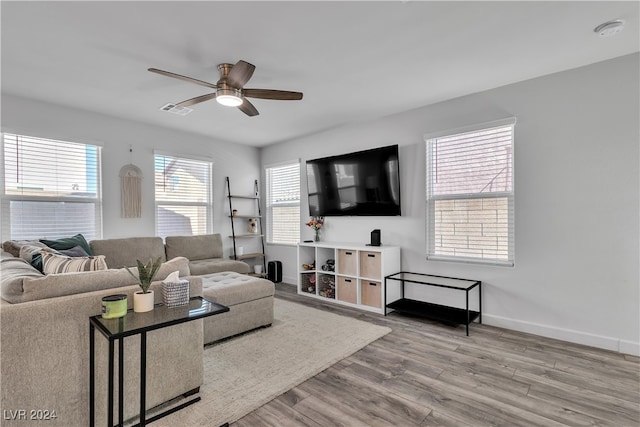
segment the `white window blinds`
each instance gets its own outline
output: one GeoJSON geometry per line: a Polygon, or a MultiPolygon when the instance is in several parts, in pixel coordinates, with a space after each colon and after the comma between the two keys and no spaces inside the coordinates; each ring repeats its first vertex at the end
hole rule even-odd
{"type": "Polygon", "coordinates": [[[267,243],[292,244],[298,243],[300,239],[300,162],[295,162],[266,168],[267,214],[268,218],[267,231],[267,243]]]}
{"type": "Polygon", "coordinates": [[[513,149],[515,118],[490,126],[483,126],[462,132],[426,139],[427,169],[427,258],[482,262],[509,265],[514,263],[514,226],[513,149]]]}
{"type": "Polygon", "coordinates": [[[101,146],[91,145],[4,133],[3,138],[4,172],[4,187],[2,204],[3,214],[3,235],[15,240],[24,239],[54,238],[67,237],[81,232],[87,240],[101,238],[101,146]]]}
{"type": "Polygon", "coordinates": [[[196,235],[207,234],[210,229],[212,207],[211,202],[211,187],[212,163],[207,161],[182,158],[170,155],[155,153],[155,191],[156,213],[156,234],[161,237],[173,235],[196,235]]]}

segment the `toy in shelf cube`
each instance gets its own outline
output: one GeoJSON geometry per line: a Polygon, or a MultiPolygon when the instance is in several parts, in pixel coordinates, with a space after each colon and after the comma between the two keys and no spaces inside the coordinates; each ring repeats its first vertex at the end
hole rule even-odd
{"type": "Polygon", "coordinates": [[[248,221],[248,232],[251,233],[257,233],[258,230],[257,225],[257,218],[249,218],[248,221]]]}
{"type": "Polygon", "coordinates": [[[331,272],[335,271],[335,260],[333,259],[328,259],[325,264],[321,267],[323,271],[331,271],[331,272]]]}
{"type": "Polygon", "coordinates": [[[308,292],[311,293],[315,293],[315,288],[316,280],[315,275],[311,275],[309,278],[309,285],[307,289],[308,292]]]}

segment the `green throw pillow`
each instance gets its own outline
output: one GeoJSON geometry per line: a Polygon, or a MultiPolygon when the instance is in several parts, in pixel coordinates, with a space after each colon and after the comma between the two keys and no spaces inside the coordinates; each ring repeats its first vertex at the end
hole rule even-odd
{"type": "Polygon", "coordinates": [[[74,248],[75,246],[79,246],[83,248],[86,253],[90,256],[94,255],[93,254],[88,243],[82,234],[78,234],[72,237],[53,240],[40,239],[40,242],[54,249],[59,250],[66,250],[74,248]]]}
{"type": "Polygon", "coordinates": [[[32,259],[30,263],[31,265],[32,266],[42,273],[43,273],[43,270],[42,255],[39,253],[32,255],[32,259]]]}

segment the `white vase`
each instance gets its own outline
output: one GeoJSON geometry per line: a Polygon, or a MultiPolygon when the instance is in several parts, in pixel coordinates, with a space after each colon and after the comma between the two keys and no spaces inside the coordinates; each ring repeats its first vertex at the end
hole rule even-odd
{"type": "Polygon", "coordinates": [[[153,310],[154,306],[154,292],[151,290],[146,293],[139,291],[135,292],[133,300],[134,312],[147,312],[153,310]]]}

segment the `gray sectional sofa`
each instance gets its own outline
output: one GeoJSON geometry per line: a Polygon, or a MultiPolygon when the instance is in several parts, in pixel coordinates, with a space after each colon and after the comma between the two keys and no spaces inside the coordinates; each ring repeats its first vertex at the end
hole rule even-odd
{"type": "Polygon", "coordinates": [[[225,271],[233,271],[243,274],[249,273],[249,265],[241,261],[231,260],[223,258],[223,247],[221,234],[210,234],[195,236],[167,236],[164,243],[161,237],[143,237],[97,240],[92,240],[89,244],[94,255],[105,255],[107,265],[111,268],[134,267],[136,259],[141,259],[141,253],[147,259],[151,258],[155,259],[159,257],[164,261],[179,257],[188,258],[190,274],[195,275],[207,274],[225,271]]]}
{"type": "MultiPolygon", "coordinates": [[[[3,251],[0,260],[0,357],[1,405],[3,410],[31,409],[55,411],[57,418],[46,425],[79,426],[88,424],[89,402],[89,317],[100,313],[102,297],[113,294],[127,293],[130,308],[133,293],[139,289],[124,267],[132,267],[137,259],[144,260],[161,257],[164,261],[154,283],[156,303],[161,302],[160,281],[174,270],[190,281],[190,296],[203,296],[203,276],[207,283],[208,299],[217,300],[217,294],[229,295],[229,286],[240,286],[242,297],[227,301],[239,307],[235,312],[183,324],[151,332],[148,336],[148,368],[147,407],[151,408],[176,397],[196,391],[203,382],[203,345],[205,336],[215,340],[271,323],[273,316],[273,284],[263,279],[241,280],[250,269],[246,263],[223,259],[221,235],[179,236],[166,239],[166,246],[159,237],[95,240],[89,243],[93,255],[104,255],[109,270],[44,275],[20,258],[3,251]],[[235,285],[229,282],[218,291],[211,276],[236,274],[235,285]],[[249,308],[260,307],[259,322],[249,308]]],[[[104,425],[106,418],[106,339],[96,339],[96,365],[99,375],[96,379],[96,401],[105,403],[97,406],[97,425],[104,425]]],[[[125,416],[134,416],[138,406],[138,375],[126,375],[125,416]]],[[[137,366],[139,358],[139,338],[130,337],[125,349],[125,366],[137,366]]],[[[5,420],[2,425],[41,425],[37,420],[5,420]]]]}

